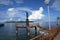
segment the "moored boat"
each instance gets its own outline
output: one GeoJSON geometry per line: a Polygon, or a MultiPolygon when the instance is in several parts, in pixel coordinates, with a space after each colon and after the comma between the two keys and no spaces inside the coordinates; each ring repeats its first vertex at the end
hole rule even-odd
{"type": "Polygon", "coordinates": [[[0,24],[0,27],[4,26],[4,24],[0,24]]]}

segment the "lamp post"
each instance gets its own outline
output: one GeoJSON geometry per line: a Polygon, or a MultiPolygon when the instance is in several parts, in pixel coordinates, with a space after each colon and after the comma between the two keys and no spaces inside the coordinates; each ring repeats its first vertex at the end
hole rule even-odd
{"type": "Polygon", "coordinates": [[[47,6],[48,10],[48,18],[49,26],[49,30],[51,30],[50,21],[50,15],[49,4],[50,0],[46,0],[44,1],[47,6]]]}
{"type": "Polygon", "coordinates": [[[49,5],[47,5],[48,7],[48,16],[49,20],[48,18],[49,22],[49,30],[51,30],[50,19],[50,14],[49,5]]]}

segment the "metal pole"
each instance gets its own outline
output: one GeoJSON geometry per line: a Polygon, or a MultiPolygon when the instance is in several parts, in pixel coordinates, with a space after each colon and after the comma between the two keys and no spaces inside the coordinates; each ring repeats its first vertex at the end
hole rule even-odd
{"type": "Polygon", "coordinates": [[[50,14],[49,5],[47,5],[48,7],[48,18],[49,26],[49,30],[51,30],[50,21],[50,14]]]}

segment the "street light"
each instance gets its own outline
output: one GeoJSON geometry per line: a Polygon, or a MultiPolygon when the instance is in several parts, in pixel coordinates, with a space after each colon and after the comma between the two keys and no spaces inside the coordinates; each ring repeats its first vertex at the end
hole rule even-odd
{"type": "Polygon", "coordinates": [[[46,0],[44,1],[48,8],[48,15],[49,21],[48,19],[49,25],[49,30],[51,30],[50,21],[50,15],[49,4],[50,0],[46,0]]]}

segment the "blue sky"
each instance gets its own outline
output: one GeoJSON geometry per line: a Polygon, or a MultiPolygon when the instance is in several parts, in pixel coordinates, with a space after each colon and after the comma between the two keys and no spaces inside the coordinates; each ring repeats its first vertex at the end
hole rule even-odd
{"type": "MultiPolygon", "coordinates": [[[[25,16],[26,16],[25,11],[28,11],[29,15],[29,19],[32,20],[32,18],[34,22],[36,20],[40,19],[38,20],[45,22],[43,21],[48,21],[48,14],[47,5],[43,2],[46,0],[0,0],[0,21],[13,20],[25,20],[26,19],[25,16]]],[[[50,8],[50,20],[52,21],[56,21],[56,19],[59,15],[60,17],[60,2],[59,4],[60,0],[50,0],[49,4],[50,8]]]]}

